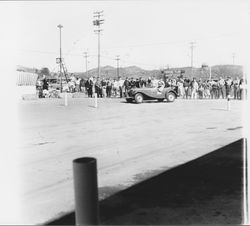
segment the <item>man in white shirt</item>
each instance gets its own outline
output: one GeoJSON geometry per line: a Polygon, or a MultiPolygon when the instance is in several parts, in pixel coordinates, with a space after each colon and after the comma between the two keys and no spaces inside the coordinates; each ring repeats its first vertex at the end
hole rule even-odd
{"type": "Polygon", "coordinates": [[[157,89],[157,93],[160,94],[161,94],[165,86],[165,83],[161,78],[158,83],[157,89]]]}
{"type": "Polygon", "coordinates": [[[76,91],[76,92],[80,92],[80,83],[81,79],[79,78],[77,78],[75,82],[76,89],[75,87],[76,91]]]}
{"type": "Polygon", "coordinates": [[[221,76],[218,82],[219,90],[219,98],[221,96],[224,100],[225,97],[225,90],[226,92],[225,87],[225,82],[223,78],[221,76]]]}
{"type": "Polygon", "coordinates": [[[196,78],[193,78],[192,82],[191,83],[191,99],[197,99],[197,95],[198,89],[199,88],[198,84],[196,80],[196,78]]]}

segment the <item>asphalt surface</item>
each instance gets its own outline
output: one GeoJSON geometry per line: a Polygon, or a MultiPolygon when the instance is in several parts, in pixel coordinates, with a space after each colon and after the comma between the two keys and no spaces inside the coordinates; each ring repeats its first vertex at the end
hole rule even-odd
{"type": "Polygon", "coordinates": [[[19,101],[19,127],[20,135],[19,150],[20,158],[19,172],[22,184],[20,192],[22,211],[19,223],[24,224],[41,224],[52,221],[74,211],[74,198],[72,168],[72,161],[76,158],[89,156],[97,158],[98,172],[99,200],[105,200],[118,192],[164,172],[198,158],[242,138],[242,101],[231,101],[231,110],[227,111],[227,100],[177,100],[173,103],[165,103],[151,102],[140,104],[129,104],[121,99],[98,99],[98,108],[94,108],[94,100],[86,98],[74,98],[68,100],[68,107],[64,106],[64,99],[42,99],[31,101],[19,101]]]}

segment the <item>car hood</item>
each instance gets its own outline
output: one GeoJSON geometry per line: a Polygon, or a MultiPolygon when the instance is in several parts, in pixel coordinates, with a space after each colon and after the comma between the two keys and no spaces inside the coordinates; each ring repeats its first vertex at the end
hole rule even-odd
{"type": "Polygon", "coordinates": [[[130,90],[135,91],[137,92],[138,91],[149,91],[153,89],[156,89],[156,87],[152,88],[133,88],[130,90]]]}
{"type": "MultiPolygon", "coordinates": [[[[141,91],[150,91],[154,89],[157,89],[157,87],[151,87],[153,88],[147,87],[143,87],[145,88],[132,88],[131,90],[136,92],[141,91]]],[[[166,90],[173,90],[175,89],[168,87],[163,88],[166,90]]]]}

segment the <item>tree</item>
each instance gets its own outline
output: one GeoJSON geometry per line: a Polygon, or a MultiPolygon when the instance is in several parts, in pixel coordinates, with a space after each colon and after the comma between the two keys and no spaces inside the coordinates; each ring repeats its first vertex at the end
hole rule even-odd
{"type": "Polygon", "coordinates": [[[45,67],[41,69],[40,72],[42,75],[50,76],[50,72],[48,68],[46,67],[45,67]]]}

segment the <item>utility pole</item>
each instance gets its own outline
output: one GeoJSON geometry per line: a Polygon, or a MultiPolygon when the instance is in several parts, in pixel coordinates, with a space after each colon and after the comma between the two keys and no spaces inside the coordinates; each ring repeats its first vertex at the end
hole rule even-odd
{"type": "Polygon", "coordinates": [[[193,77],[193,51],[195,42],[190,42],[191,56],[191,73],[193,77]]]}
{"type": "Polygon", "coordinates": [[[119,80],[119,59],[120,61],[119,55],[117,55],[115,60],[117,61],[117,77],[119,80]]]}
{"type": "Polygon", "coordinates": [[[212,69],[210,64],[209,69],[209,80],[211,80],[212,74],[212,69]]]}
{"type": "Polygon", "coordinates": [[[99,78],[101,73],[100,70],[100,36],[102,29],[101,31],[100,27],[103,23],[104,19],[102,19],[103,13],[103,11],[98,11],[94,12],[94,18],[95,20],[93,22],[94,26],[97,26],[97,30],[94,30],[94,31],[98,36],[98,76],[99,78]]]}
{"type": "Polygon", "coordinates": [[[235,65],[235,58],[236,56],[234,52],[232,55],[233,61],[233,65],[235,65]]]}
{"type": "Polygon", "coordinates": [[[60,34],[60,60],[59,58],[60,62],[60,90],[62,94],[62,56],[61,41],[61,30],[63,26],[60,24],[57,26],[59,28],[60,34]]]}
{"type": "Polygon", "coordinates": [[[88,58],[87,60],[88,57],[87,52],[84,52],[85,61],[86,71],[86,76],[88,79],[88,58]]]}

